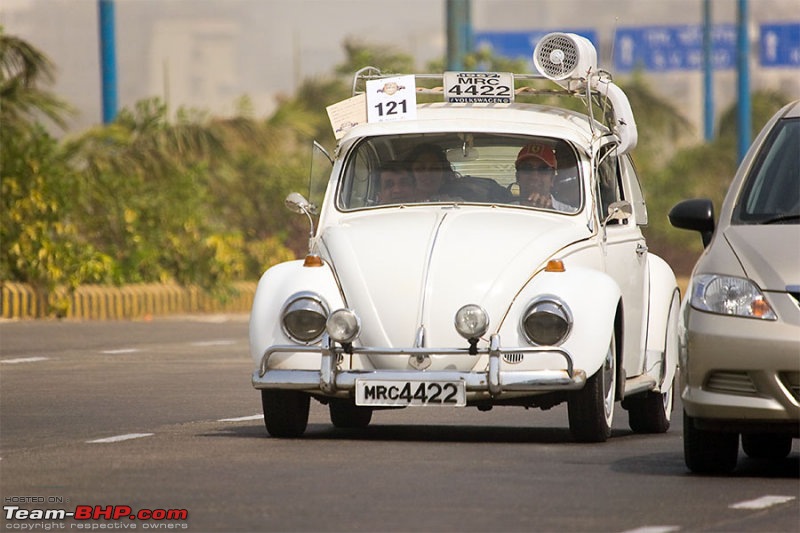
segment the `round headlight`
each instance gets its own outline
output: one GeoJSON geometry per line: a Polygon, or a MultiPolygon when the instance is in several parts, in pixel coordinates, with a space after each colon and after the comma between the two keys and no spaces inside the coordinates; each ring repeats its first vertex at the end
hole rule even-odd
{"type": "Polygon", "coordinates": [[[325,326],[328,315],[328,309],[321,297],[312,293],[299,293],[289,298],[282,311],[282,325],[286,334],[295,341],[303,343],[312,343],[319,339],[325,330],[325,326]]]}
{"type": "Polygon", "coordinates": [[[552,346],[561,344],[569,334],[572,324],[572,316],[568,306],[555,297],[539,298],[531,304],[523,315],[521,326],[524,333],[528,340],[534,344],[544,346],[552,346]]]}
{"type": "Polygon", "coordinates": [[[489,318],[485,310],[477,304],[467,304],[460,308],[455,315],[455,327],[459,334],[466,339],[478,338],[482,336],[487,332],[489,325],[489,318]]]}
{"type": "Polygon", "coordinates": [[[352,310],[346,309],[338,309],[331,314],[326,323],[326,329],[330,337],[335,341],[343,344],[352,342],[359,336],[361,327],[360,320],[356,314],[352,310]]]}

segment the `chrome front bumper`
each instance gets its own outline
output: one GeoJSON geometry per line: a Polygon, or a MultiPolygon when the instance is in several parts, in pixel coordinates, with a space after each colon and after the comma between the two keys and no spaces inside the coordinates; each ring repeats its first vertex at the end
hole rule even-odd
{"type": "Polygon", "coordinates": [[[467,392],[484,392],[496,397],[504,392],[540,392],[582,389],[586,381],[586,371],[574,368],[572,356],[565,350],[557,348],[528,347],[501,349],[499,335],[491,335],[489,348],[479,349],[471,355],[468,348],[392,348],[352,347],[352,354],[365,355],[395,355],[399,356],[462,355],[469,357],[489,354],[488,370],[481,372],[469,372],[446,370],[382,370],[378,369],[350,370],[339,369],[339,362],[345,351],[326,336],[320,345],[309,346],[289,345],[274,345],[265,350],[258,369],[253,373],[252,384],[257,389],[318,390],[327,395],[354,391],[356,379],[397,380],[423,382],[446,381],[463,381],[467,392]],[[522,354],[526,353],[557,354],[565,359],[567,369],[524,371],[501,371],[501,359],[504,353],[522,354]],[[269,358],[276,353],[312,353],[321,355],[321,370],[302,370],[268,369],[269,358]]]}

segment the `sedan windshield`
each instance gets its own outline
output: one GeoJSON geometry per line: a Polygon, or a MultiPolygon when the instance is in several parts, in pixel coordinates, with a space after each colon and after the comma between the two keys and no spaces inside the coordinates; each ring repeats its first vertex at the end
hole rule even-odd
{"type": "Polygon", "coordinates": [[[436,203],[507,204],[570,213],[576,213],[583,204],[576,153],[570,144],[560,139],[484,133],[438,133],[377,136],[360,140],[348,156],[337,197],[339,209],[348,210],[374,207],[436,203]]]}
{"type": "Polygon", "coordinates": [[[734,210],[732,222],[740,224],[800,224],[800,151],[800,119],[792,118],[779,121],[765,142],[743,187],[743,191],[738,200],[734,210]]]}

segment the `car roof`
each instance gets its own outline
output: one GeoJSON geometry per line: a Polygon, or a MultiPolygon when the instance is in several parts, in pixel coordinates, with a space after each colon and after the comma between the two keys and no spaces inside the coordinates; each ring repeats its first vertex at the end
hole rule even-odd
{"type": "MultiPolygon", "coordinates": [[[[563,138],[581,146],[588,146],[591,142],[593,135],[589,117],[571,110],[557,107],[533,104],[516,103],[510,104],[460,104],[438,102],[417,105],[416,119],[390,122],[365,123],[354,127],[343,137],[342,143],[362,137],[391,134],[416,133],[432,133],[453,131],[460,132],[479,132],[514,133],[563,138]]],[[[602,124],[594,122],[595,133],[606,134],[610,131],[602,124]]]]}
{"type": "Polygon", "coordinates": [[[799,99],[789,104],[785,107],[785,111],[782,118],[800,118],[800,99],[799,99]]]}

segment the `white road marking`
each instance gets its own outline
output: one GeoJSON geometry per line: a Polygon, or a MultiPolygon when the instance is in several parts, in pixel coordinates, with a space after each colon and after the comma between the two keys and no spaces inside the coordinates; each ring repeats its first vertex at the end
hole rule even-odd
{"type": "Polygon", "coordinates": [[[733,509],[740,509],[755,510],[762,509],[788,502],[796,498],[792,496],[768,495],[756,499],[737,503],[730,506],[733,509]]]}
{"type": "Polygon", "coordinates": [[[624,533],[667,533],[680,530],[681,528],[678,526],[645,526],[623,532],[624,533]]]}
{"type": "Polygon", "coordinates": [[[232,345],[237,342],[233,340],[216,340],[212,341],[194,342],[190,344],[193,346],[197,346],[201,347],[208,346],[215,346],[232,345]]]}
{"type": "Polygon", "coordinates": [[[258,420],[263,418],[263,415],[259,414],[258,415],[244,416],[246,417],[231,418],[219,419],[218,422],[236,422],[245,421],[258,420]]]}
{"type": "Polygon", "coordinates": [[[119,435],[111,437],[87,441],[87,443],[113,443],[128,440],[146,437],[154,435],[153,433],[134,433],[130,434],[119,435]]]}
{"type": "Polygon", "coordinates": [[[0,360],[0,363],[13,364],[36,362],[47,360],[50,359],[47,357],[29,357],[25,358],[21,358],[9,359],[0,360]]]}
{"type": "Polygon", "coordinates": [[[119,354],[135,353],[140,351],[139,349],[131,348],[127,349],[121,349],[109,350],[101,351],[101,353],[106,354],[112,355],[119,354]]]}

